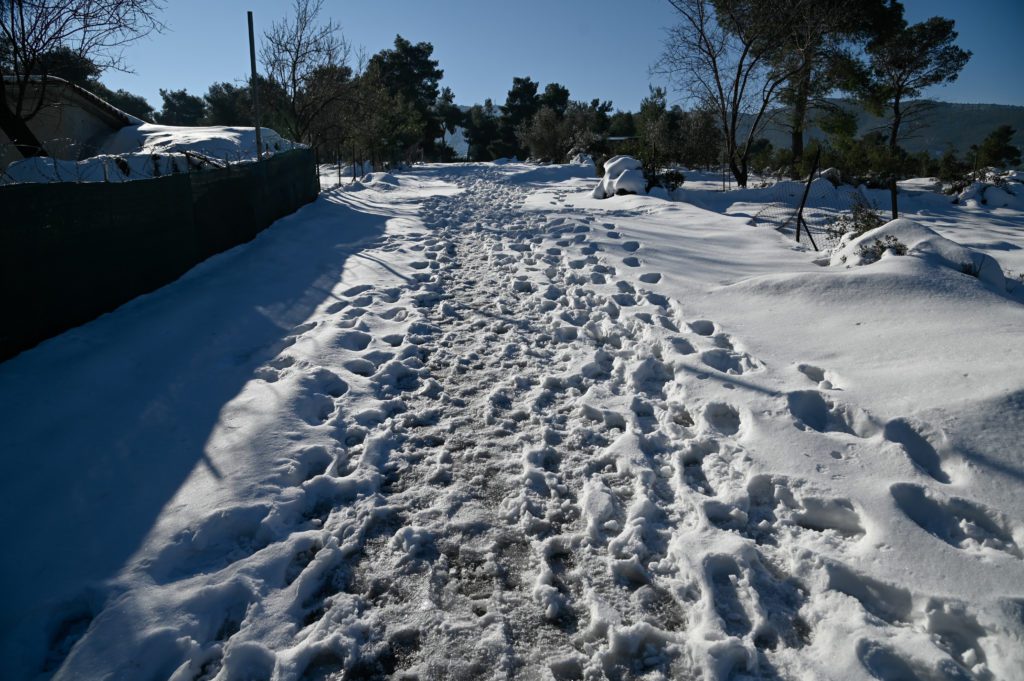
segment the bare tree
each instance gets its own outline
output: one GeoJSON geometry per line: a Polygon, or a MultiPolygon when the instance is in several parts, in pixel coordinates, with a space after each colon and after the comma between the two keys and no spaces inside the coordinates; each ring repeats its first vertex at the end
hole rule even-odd
{"type": "Polygon", "coordinates": [[[785,17],[798,3],[811,1],[782,2],[778,0],[668,0],[678,13],[679,23],[669,30],[662,56],[654,70],[669,76],[691,101],[715,111],[719,120],[729,167],[739,186],[746,186],[749,173],[750,147],[768,120],[771,105],[777,101],[785,84],[803,68],[803,54],[796,50],[789,59],[778,59],[779,49],[788,28],[785,17]]]}
{"type": "Polygon", "coordinates": [[[75,54],[88,59],[100,69],[124,69],[122,49],[132,42],[164,27],[156,16],[163,7],[161,0],[0,0],[0,76],[3,82],[0,88],[0,127],[24,157],[47,154],[27,124],[41,109],[45,101],[47,55],[60,50],[69,50],[75,54]]]}
{"type": "Polygon", "coordinates": [[[270,79],[284,90],[287,108],[288,135],[297,141],[311,142],[310,133],[320,118],[343,97],[352,73],[347,64],[350,54],[350,45],[341,34],[340,26],[330,20],[322,23],[319,19],[323,6],[323,0],[293,0],[293,18],[273,23],[269,31],[265,32],[260,52],[261,61],[270,79]]]}

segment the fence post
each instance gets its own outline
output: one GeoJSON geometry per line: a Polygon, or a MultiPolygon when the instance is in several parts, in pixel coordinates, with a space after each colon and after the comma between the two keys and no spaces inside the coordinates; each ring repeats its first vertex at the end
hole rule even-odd
{"type": "Polygon", "coordinates": [[[253,23],[253,15],[252,11],[247,11],[249,47],[251,68],[251,90],[253,103],[255,122],[255,134],[256,142],[257,162],[261,161],[263,152],[261,134],[261,127],[256,62],[253,23]]]}
{"type": "MultiPolygon", "coordinates": [[[[810,189],[814,176],[818,169],[821,150],[819,146],[807,180],[797,214],[797,222],[796,239],[799,244],[801,229],[805,224],[803,217],[803,213],[810,189]]],[[[808,227],[807,235],[815,251],[819,250],[808,227]]]]}

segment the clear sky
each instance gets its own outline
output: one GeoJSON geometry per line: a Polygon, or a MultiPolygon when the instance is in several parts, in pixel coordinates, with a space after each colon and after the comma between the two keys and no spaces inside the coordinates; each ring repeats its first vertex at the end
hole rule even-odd
{"type": "MultiPolygon", "coordinates": [[[[414,42],[425,41],[434,44],[434,55],[446,73],[442,83],[452,88],[459,104],[481,103],[486,97],[502,103],[514,76],[529,76],[540,83],[559,82],[568,87],[574,99],[611,99],[617,108],[635,110],[649,89],[649,67],[658,59],[665,27],[674,22],[672,8],[663,0],[361,0],[325,0],[325,14],[339,22],[348,41],[372,54],[391,45],[397,33],[414,42]]],[[[246,10],[253,10],[257,35],[289,11],[290,0],[167,0],[163,18],[169,30],[136,43],[124,52],[133,74],[109,72],[102,78],[107,85],[143,95],[159,109],[159,89],[185,89],[201,96],[212,82],[243,80],[248,72],[246,10]]],[[[946,101],[1024,105],[1024,69],[1021,65],[1021,42],[1024,37],[1024,0],[904,0],[908,21],[917,22],[936,14],[955,19],[960,36],[958,43],[974,55],[956,83],[925,94],[946,101]]]]}

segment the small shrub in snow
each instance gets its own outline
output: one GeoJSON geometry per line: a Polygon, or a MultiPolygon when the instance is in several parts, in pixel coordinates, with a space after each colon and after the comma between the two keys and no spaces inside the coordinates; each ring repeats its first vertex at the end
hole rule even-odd
{"type": "Polygon", "coordinates": [[[876,238],[872,244],[861,244],[858,250],[858,254],[861,258],[863,264],[869,264],[878,261],[887,250],[897,256],[902,256],[907,254],[907,246],[902,243],[894,235],[885,235],[884,240],[876,238]]]}
{"type": "Polygon", "coordinates": [[[852,238],[856,238],[869,231],[885,224],[886,220],[881,217],[860,193],[856,191],[853,195],[853,203],[850,213],[842,215],[830,226],[825,230],[830,241],[838,242],[845,235],[850,234],[852,238]]]}
{"type": "Polygon", "coordinates": [[[678,170],[672,169],[661,174],[658,178],[658,185],[663,187],[670,192],[672,192],[679,188],[685,182],[685,175],[678,170]]]}

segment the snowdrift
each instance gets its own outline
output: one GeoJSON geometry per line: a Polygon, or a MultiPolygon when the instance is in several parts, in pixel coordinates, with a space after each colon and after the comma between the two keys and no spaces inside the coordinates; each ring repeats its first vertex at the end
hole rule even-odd
{"type": "Polygon", "coordinates": [[[845,235],[831,257],[830,265],[852,267],[871,264],[883,258],[902,256],[919,258],[934,266],[973,275],[984,282],[1002,290],[1006,287],[1003,272],[998,262],[990,256],[970,249],[940,235],[936,232],[909,219],[898,219],[889,222],[856,238],[845,235]]]}

